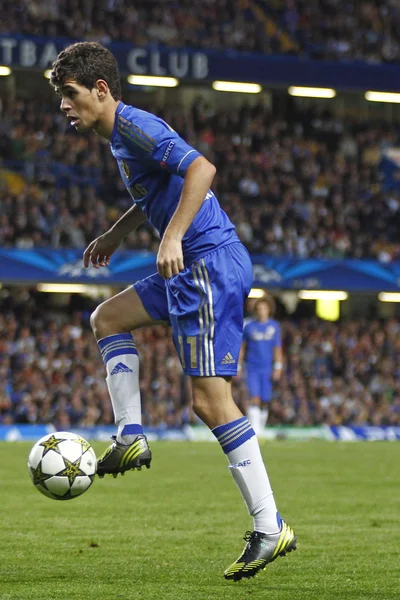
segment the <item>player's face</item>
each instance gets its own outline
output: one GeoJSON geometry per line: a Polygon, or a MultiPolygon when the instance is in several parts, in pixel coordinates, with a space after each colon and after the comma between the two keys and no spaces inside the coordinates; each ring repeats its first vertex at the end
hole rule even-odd
{"type": "Polygon", "coordinates": [[[256,305],[256,315],[258,320],[263,321],[268,320],[270,313],[269,305],[265,302],[261,302],[256,305]]]}
{"type": "Polygon", "coordinates": [[[101,106],[99,102],[96,88],[90,90],[84,86],[80,85],[73,80],[68,80],[56,91],[61,97],[61,102],[60,109],[64,112],[70,123],[77,130],[81,132],[93,129],[99,119],[101,106]]]}

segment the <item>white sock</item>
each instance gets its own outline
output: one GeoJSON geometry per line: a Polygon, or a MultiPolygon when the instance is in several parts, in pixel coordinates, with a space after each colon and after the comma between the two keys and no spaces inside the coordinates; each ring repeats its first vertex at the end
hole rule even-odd
{"type": "Polygon", "coordinates": [[[216,427],[212,431],[217,438],[230,463],[229,468],[240,491],[250,514],[254,520],[254,531],[270,534],[277,533],[279,529],[276,504],[255,433],[246,416],[230,423],[216,427]]]}
{"type": "Polygon", "coordinates": [[[265,407],[261,410],[260,419],[260,423],[261,429],[262,431],[265,427],[266,426],[269,414],[269,409],[265,407]]]}
{"type": "Polygon", "coordinates": [[[261,410],[259,406],[257,405],[249,405],[247,411],[247,417],[251,424],[253,428],[256,435],[258,437],[261,432],[261,410]]]}
{"type": "Polygon", "coordinates": [[[128,333],[110,335],[98,341],[107,372],[106,380],[110,395],[114,413],[115,421],[118,427],[117,441],[127,444],[131,444],[138,434],[143,433],[142,425],[141,404],[139,381],[139,359],[132,335],[128,333]]]}

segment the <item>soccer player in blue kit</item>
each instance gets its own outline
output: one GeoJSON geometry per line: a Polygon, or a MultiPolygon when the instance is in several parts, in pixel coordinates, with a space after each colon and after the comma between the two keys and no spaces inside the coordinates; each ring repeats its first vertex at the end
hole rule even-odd
{"type": "Polygon", "coordinates": [[[243,340],[239,361],[240,365],[244,361],[245,365],[246,381],[249,394],[249,405],[247,411],[247,416],[256,434],[260,433],[265,426],[268,416],[268,404],[272,397],[272,383],[279,380],[282,374],[283,360],[281,341],[280,326],[278,322],[272,318],[274,310],[274,303],[271,297],[266,296],[256,301],[254,307],[256,318],[248,322],[244,327],[243,340]]]}
{"type": "Polygon", "coordinates": [[[215,167],[158,117],[123,103],[117,64],[113,55],[98,42],[82,42],[71,45],[60,53],[52,66],[51,83],[61,98],[61,109],[75,129],[80,132],[92,130],[109,142],[124,182],[134,204],[109,230],[90,243],[84,253],[84,266],[106,267],[126,235],[147,220],[158,230],[161,239],[157,256],[157,272],[99,305],[91,316],[91,324],[106,367],[108,387],[118,430],[112,444],[98,460],[98,475],[102,476],[150,466],[151,454],[142,426],[138,353],[131,332],[137,328],[168,321],[172,327],[173,340],[185,373],[192,378],[193,409],[212,431],[227,457],[231,473],[254,520],[254,531],[245,535],[246,545],[240,557],[225,572],[225,578],[236,580],[253,576],[276,558],[296,548],[296,535],[279,515],[254,431],[233,400],[231,390],[232,376],[236,374],[243,329],[243,305],[252,284],[252,266],[248,253],[237,237],[235,229],[210,189],[216,171],[215,167]]]}

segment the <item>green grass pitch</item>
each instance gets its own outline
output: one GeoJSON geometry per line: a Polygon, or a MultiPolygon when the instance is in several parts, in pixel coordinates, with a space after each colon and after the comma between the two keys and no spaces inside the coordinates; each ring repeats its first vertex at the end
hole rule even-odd
{"type": "MultiPolygon", "coordinates": [[[[242,536],[251,526],[251,521],[227,468],[227,461],[216,443],[154,442],[152,469],[128,473],[124,477],[97,479],[90,490],[80,498],[65,502],[49,500],[34,489],[27,474],[26,461],[31,443],[0,443],[0,600],[259,600],[398,600],[400,596],[400,492],[399,445],[395,443],[329,443],[321,442],[266,442],[262,448],[280,511],[298,535],[298,550],[270,565],[254,579],[237,583],[224,581],[223,571],[240,553],[244,544],[242,536]]],[[[107,444],[95,444],[98,454],[107,444]]]]}

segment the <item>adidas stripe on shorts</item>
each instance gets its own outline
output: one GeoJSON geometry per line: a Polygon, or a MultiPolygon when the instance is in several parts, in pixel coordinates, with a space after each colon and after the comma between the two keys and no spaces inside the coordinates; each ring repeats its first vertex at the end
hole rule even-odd
{"type": "Polygon", "coordinates": [[[172,327],[174,344],[180,358],[185,373],[194,376],[229,376],[237,374],[237,367],[243,332],[243,320],[244,302],[251,288],[252,280],[252,265],[248,252],[240,242],[234,242],[212,252],[188,266],[178,274],[167,280],[155,274],[134,284],[135,289],[149,315],[156,320],[168,321],[172,327]]]}

